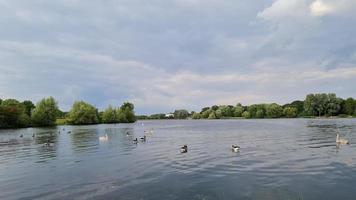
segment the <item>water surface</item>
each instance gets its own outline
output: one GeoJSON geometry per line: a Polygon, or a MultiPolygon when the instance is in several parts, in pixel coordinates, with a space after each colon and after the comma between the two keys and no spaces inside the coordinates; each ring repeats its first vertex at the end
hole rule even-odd
{"type": "Polygon", "coordinates": [[[123,124],[80,126],[60,126],[56,128],[35,128],[12,130],[0,130],[0,199],[166,199],[356,199],[356,119],[285,119],[265,120],[211,120],[192,121],[186,120],[140,121],[134,124],[123,124]],[[335,142],[336,132],[350,140],[351,144],[337,147],[335,142]],[[133,144],[132,139],[144,136],[144,130],[154,130],[147,134],[147,141],[133,144]],[[239,153],[232,152],[230,147],[233,143],[242,147],[239,153]],[[180,146],[188,144],[188,153],[180,154],[180,146]],[[98,137],[108,135],[108,141],[100,141],[98,137]],[[43,145],[50,142],[50,146],[43,145]]]}

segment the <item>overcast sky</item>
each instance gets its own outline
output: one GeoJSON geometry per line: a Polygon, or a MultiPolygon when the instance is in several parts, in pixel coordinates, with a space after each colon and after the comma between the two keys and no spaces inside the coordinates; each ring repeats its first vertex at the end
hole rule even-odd
{"type": "Polygon", "coordinates": [[[56,98],[61,109],[68,110],[75,100],[84,100],[102,109],[111,103],[114,107],[125,101],[134,102],[138,114],[166,112],[181,108],[197,110],[204,106],[223,104],[274,102],[283,104],[296,99],[303,99],[307,93],[326,92],[333,92],[341,97],[356,96],[356,0],[176,0],[25,0],[0,0],[0,98],[16,98],[20,100],[30,99],[35,102],[50,95],[56,98]]]}

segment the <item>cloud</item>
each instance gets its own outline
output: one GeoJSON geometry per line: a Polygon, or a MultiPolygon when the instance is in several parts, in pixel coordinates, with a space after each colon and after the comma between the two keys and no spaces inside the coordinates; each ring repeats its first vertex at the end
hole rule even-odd
{"type": "Polygon", "coordinates": [[[0,33],[0,98],[13,98],[38,100],[46,96],[54,96],[59,102],[62,109],[68,110],[74,100],[83,99],[103,109],[109,104],[117,105],[127,100],[134,102],[138,113],[169,112],[176,108],[184,108],[197,110],[201,107],[216,104],[224,104],[272,102],[284,103],[296,99],[302,99],[307,92],[335,92],[345,97],[356,93],[354,86],[356,45],[353,9],[356,5],[352,0],[293,0],[243,1],[159,0],[144,2],[138,0],[76,1],[61,0],[57,1],[0,1],[1,8],[0,19],[2,26],[0,33]]]}

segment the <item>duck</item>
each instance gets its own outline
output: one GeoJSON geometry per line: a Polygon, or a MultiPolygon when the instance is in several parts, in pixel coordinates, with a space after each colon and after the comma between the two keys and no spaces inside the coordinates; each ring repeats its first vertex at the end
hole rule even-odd
{"type": "Polygon", "coordinates": [[[341,138],[340,137],[338,132],[336,138],[336,143],[339,144],[349,144],[349,141],[347,139],[341,138]]]}
{"type": "Polygon", "coordinates": [[[70,131],[66,132],[69,134],[72,132],[70,131]]]}
{"type": "Polygon", "coordinates": [[[33,134],[32,136],[34,139],[35,135],[35,134],[33,134]]]}
{"type": "Polygon", "coordinates": [[[23,136],[23,134],[21,134],[20,137],[21,139],[23,136]]]}
{"type": "Polygon", "coordinates": [[[43,146],[46,147],[50,147],[51,145],[50,140],[48,138],[46,144],[45,142],[43,146]]]}
{"type": "Polygon", "coordinates": [[[187,145],[185,145],[181,147],[180,152],[183,153],[187,153],[188,151],[188,149],[187,145]]]}
{"type": "Polygon", "coordinates": [[[138,139],[136,137],[133,141],[134,144],[137,144],[138,143],[138,139]]]}
{"type": "Polygon", "coordinates": [[[131,134],[127,131],[126,134],[128,136],[131,134]]]}
{"type": "Polygon", "coordinates": [[[101,136],[99,137],[99,141],[107,141],[108,140],[108,136],[106,133],[105,136],[101,136]]]}
{"type": "Polygon", "coordinates": [[[240,146],[236,145],[232,145],[232,151],[234,152],[238,152],[240,150],[240,146]]]}
{"type": "Polygon", "coordinates": [[[146,135],[145,135],[141,138],[140,138],[142,142],[146,142],[146,135]]]}

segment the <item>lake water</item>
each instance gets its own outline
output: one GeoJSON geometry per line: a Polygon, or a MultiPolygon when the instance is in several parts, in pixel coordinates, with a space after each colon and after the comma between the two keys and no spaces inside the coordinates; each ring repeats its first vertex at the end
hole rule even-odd
{"type": "Polygon", "coordinates": [[[150,199],[154,200],[185,199],[284,199],[356,199],[356,119],[283,119],[265,120],[210,120],[192,121],[188,120],[140,121],[134,124],[124,124],[81,126],[60,126],[56,128],[34,128],[14,130],[0,130],[0,199],[150,199]],[[336,147],[335,141],[337,131],[352,144],[336,147]],[[147,134],[147,141],[133,144],[132,139],[144,136],[144,130],[154,130],[147,134]],[[180,146],[188,144],[188,153],[180,154],[180,146]],[[241,147],[240,152],[236,153],[230,150],[234,143],[241,147]],[[108,135],[108,141],[101,141],[98,137],[108,135]],[[43,146],[47,141],[51,142],[51,146],[43,146]]]}

